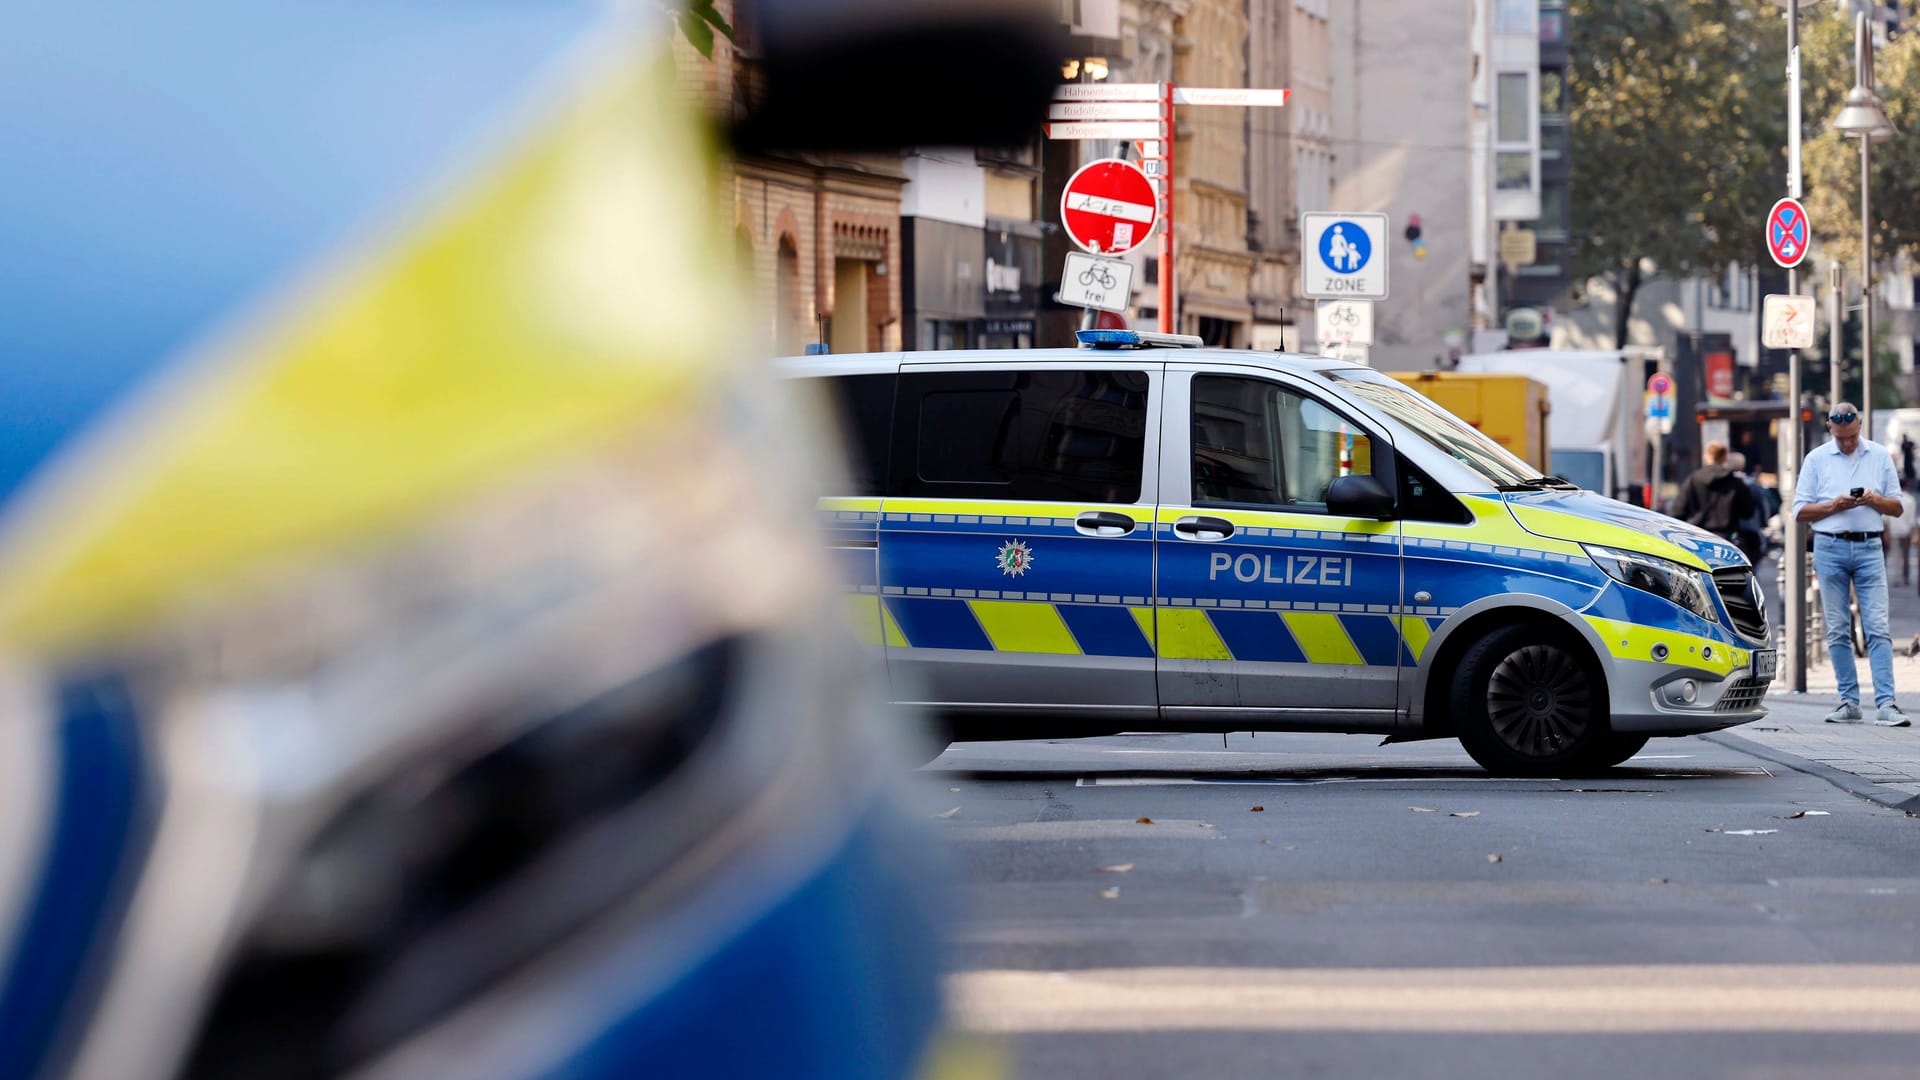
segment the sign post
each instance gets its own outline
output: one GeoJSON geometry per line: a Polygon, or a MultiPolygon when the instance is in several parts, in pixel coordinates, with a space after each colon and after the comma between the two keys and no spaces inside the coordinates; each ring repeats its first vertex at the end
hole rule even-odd
{"type": "MultiPolygon", "coordinates": [[[[1291,90],[1248,88],[1186,88],[1167,83],[1073,83],[1056,87],[1045,130],[1048,139],[1133,141],[1141,147],[1141,164],[1146,167],[1159,217],[1158,327],[1163,334],[1175,331],[1174,150],[1174,106],[1281,107],[1287,103],[1291,90]]],[[[1136,230],[1142,241],[1153,226],[1136,230]]]]}
{"type": "Polygon", "coordinates": [[[1663,484],[1664,437],[1671,433],[1674,423],[1673,380],[1664,372],[1657,372],[1648,378],[1645,399],[1646,416],[1645,427],[1647,436],[1652,444],[1651,478],[1648,502],[1649,508],[1659,510],[1661,488],[1663,484]]]}

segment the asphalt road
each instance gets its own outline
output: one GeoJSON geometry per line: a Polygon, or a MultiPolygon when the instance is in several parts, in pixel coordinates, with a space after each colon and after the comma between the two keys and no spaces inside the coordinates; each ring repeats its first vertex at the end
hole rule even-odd
{"type": "Polygon", "coordinates": [[[1857,799],[1822,782],[1701,739],[1663,740],[1601,780],[1490,780],[1451,742],[1379,747],[1367,736],[1235,736],[1127,735],[1085,740],[957,744],[921,773],[914,806],[952,841],[965,918],[955,944],[950,994],[957,1025],[991,1035],[1018,1077],[1543,1076],[1920,1077],[1920,820],[1857,799]]]}

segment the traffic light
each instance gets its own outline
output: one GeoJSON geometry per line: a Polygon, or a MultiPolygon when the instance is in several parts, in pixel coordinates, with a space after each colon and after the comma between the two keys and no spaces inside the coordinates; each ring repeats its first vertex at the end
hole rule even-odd
{"type": "Polygon", "coordinates": [[[1427,254],[1427,248],[1422,237],[1421,219],[1419,213],[1408,214],[1408,222],[1404,231],[1405,238],[1412,244],[1413,253],[1416,259],[1424,259],[1427,254]]]}

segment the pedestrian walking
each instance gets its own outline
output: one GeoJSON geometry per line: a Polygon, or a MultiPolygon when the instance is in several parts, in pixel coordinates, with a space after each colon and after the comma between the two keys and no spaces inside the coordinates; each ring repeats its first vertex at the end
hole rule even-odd
{"type": "Polygon", "coordinates": [[[1737,544],[1756,568],[1769,552],[1764,533],[1769,505],[1766,494],[1754,478],[1746,472],[1746,455],[1739,451],[1729,451],[1726,464],[1747,489],[1752,503],[1749,513],[1738,522],[1736,528],[1737,544]]]}
{"type": "Polygon", "coordinates": [[[1903,513],[1898,472],[1886,447],[1860,436],[1861,415],[1850,403],[1837,403],[1826,419],[1831,439],[1806,454],[1793,499],[1793,520],[1811,524],[1814,539],[1813,562],[1819,581],[1829,657],[1834,667],[1841,703],[1825,720],[1831,723],[1861,723],[1860,690],[1850,636],[1849,587],[1856,596],[1868,650],[1876,708],[1874,724],[1903,728],[1911,723],[1895,701],[1886,563],[1882,552],[1883,515],[1903,513]]]}
{"type": "Polygon", "coordinates": [[[1911,557],[1916,519],[1916,499],[1910,491],[1903,490],[1898,497],[1903,511],[1898,515],[1883,515],[1884,531],[1887,541],[1885,545],[1890,558],[1897,559],[1901,572],[1903,586],[1912,584],[1913,563],[1911,557]]]}
{"type": "Polygon", "coordinates": [[[1703,454],[1704,463],[1687,478],[1674,505],[1671,515],[1701,527],[1739,545],[1739,525],[1754,509],[1752,496],[1745,482],[1728,465],[1728,449],[1724,443],[1715,440],[1707,442],[1703,454]]]}

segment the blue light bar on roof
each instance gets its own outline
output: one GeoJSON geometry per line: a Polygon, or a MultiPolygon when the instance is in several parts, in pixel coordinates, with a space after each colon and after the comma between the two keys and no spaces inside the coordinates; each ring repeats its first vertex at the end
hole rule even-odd
{"type": "Polygon", "coordinates": [[[1091,329],[1077,331],[1075,335],[1083,346],[1106,349],[1167,347],[1176,348],[1199,348],[1204,346],[1204,341],[1196,335],[1169,334],[1119,329],[1091,329]]]}

